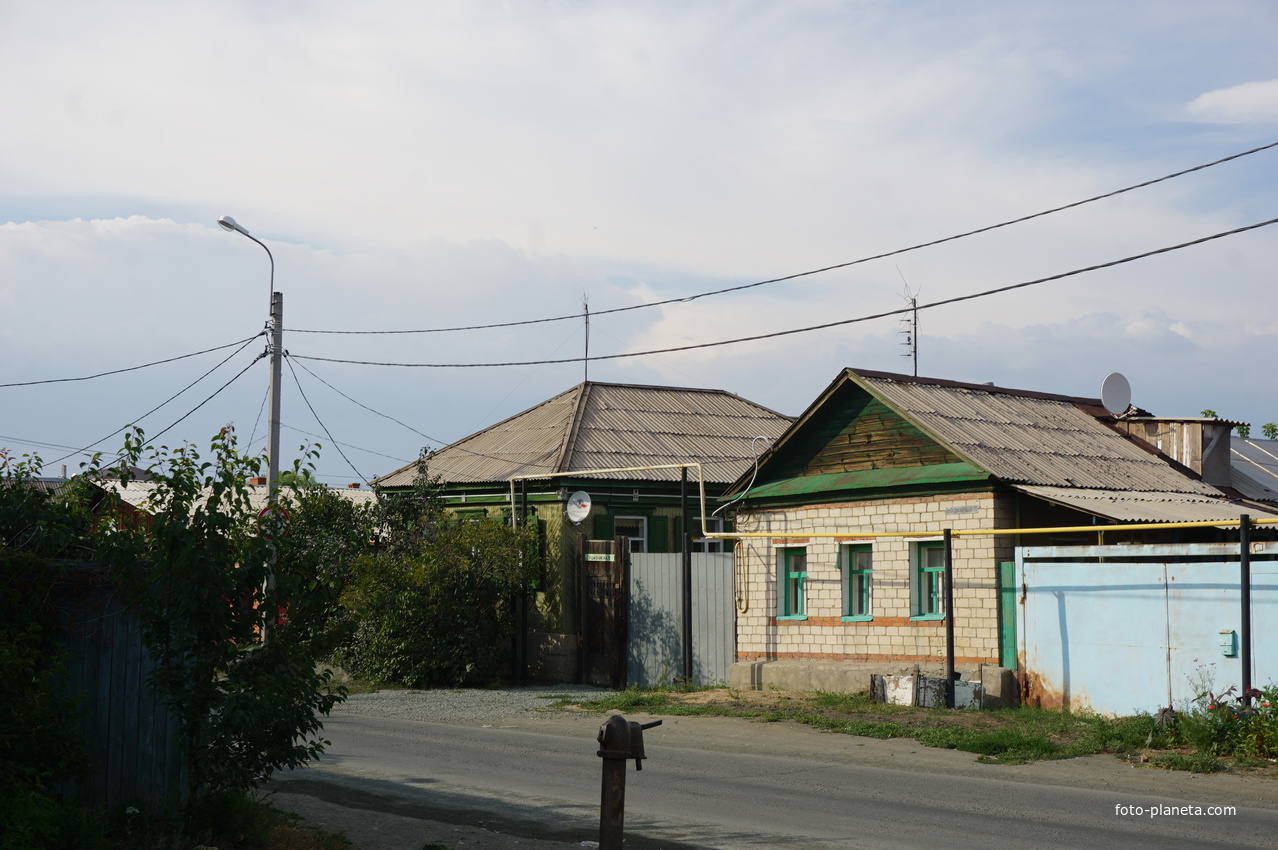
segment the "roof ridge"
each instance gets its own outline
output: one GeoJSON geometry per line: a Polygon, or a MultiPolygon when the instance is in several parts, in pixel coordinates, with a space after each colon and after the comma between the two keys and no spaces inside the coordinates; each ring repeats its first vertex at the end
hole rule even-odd
{"type": "Polygon", "coordinates": [[[584,381],[573,388],[579,391],[571,413],[565,423],[564,433],[556,453],[553,468],[555,472],[564,472],[569,468],[587,399],[593,388],[593,382],[584,381]]]}
{"type": "Polygon", "coordinates": [[[897,373],[857,369],[846,366],[846,371],[864,378],[968,390],[1009,395],[1020,397],[1059,401],[1092,406],[1101,406],[1101,399],[1093,398],[997,386],[991,383],[972,383],[936,378],[914,376],[897,373]]]}

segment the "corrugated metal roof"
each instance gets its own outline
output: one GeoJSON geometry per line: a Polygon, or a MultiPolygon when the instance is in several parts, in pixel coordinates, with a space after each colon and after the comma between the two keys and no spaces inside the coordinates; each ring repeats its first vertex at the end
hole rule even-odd
{"type": "MultiPolygon", "coordinates": [[[[726,391],[586,382],[512,417],[433,453],[428,460],[430,473],[449,483],[504,482],[517,475],[631,467],[680,462],[701,462],[707,482],[731,483],[752,463],[756,450],[762,450],[787,428],[791,419],[726,391]],[[763,446],[751,445],[755,436],[767,438],[763,446]]],[[[679,470],[650,470],[599,476],[625,480],[678,481],[679,470]]],[[[374,481],[382,487],[409,486],[416,472],[415,462],[374,481]]]]}
{"type": "Polygon", "coordinates": [[[1253,439],[1236,436],[1231,436],[1231,486],[1249,499],[1278,503],[1278,440],[1253,439]]]}
{"type": "Polygon", "coordinates": [[[1242,514],[1257,515],[1258,506],[1190,494],[1171,492],[1156,492],[1120,491],[1025,485],[1014,485],[1014,489],[1029,495],[1085,512],[1125,522],[1184,522],[1237,521],[1242,514]]]}
{"type": "Polygon", "coordinates": [[[1120,434],[1097,418],[1105,414],[1098,400],[1027,392],[991,386],[962,384],[848,370],[849,375],[918,425],[965,458],[1007,483],[1126,491],[1177,493],[1219,497],[1219,490],[1181,472],[1134,439],[1120,434]]]}

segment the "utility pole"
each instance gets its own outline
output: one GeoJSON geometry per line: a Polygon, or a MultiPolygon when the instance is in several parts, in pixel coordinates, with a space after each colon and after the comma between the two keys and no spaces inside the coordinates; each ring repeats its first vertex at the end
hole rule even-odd
{"type": "MultiPolygon", "coordinates": [[[[279,472],[280,434],[281,427],[280,408],[283,323],[283,294],[272,289],[269,328],[270,372],[268,426],[268,496],[270,503],[274,502],[277,492],[279,472]]],[[[272,573],[271,584],[274,578],[272,573]]]]}
{"type": "MultiPolygon", "coordinates": [[[[274,259],[270,249],[230,216],[223,216],[217,220],[220,227],[231,232],[238,232],[256,243],[266,251],[270,266],[267,331],[270,360],[269,386],[267,482],[268,511],[275,511],[279,474],[280,434],[280,406],[283,318],[283,294],[274,290],[274,259]]],[[[275,587],[274,553],[267,564],[265,590],[268,600],[275,587]]],[[[277,614],[267,610],[262,625],[262,642],[266,643],[277,614]]],[[[273,523],[280,518],[273,512],[268,521],[273,523]]]]}

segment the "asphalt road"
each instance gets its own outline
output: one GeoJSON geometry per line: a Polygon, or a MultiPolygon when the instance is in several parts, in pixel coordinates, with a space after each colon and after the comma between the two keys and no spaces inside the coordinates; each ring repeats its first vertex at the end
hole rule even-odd
{"type": "MultiPolygon", "coordinates": [[[[634,848],[678,847],[933,848],[948,846],[989,848],[1145,848],[1278,847],[1278,786],[1271,780],[1185,774],[1130,767],[1109,756],[1015,767],[976,764],[971,754],[926,749],[911,741],[877,741],[823,733],[800,726],[705,718],[673,718],[646,733],[648,759],[642,772],[628,771],[625,845],[634,848]],[[1209,815],[1210,807],[1235,807],[1232,814],[1209,815]]],[[[459,824],[481,824],[504,833],[576,846],[597,837],[601,766],[594,737],[600,716],[556,715],[477,727],[339,715],[324,723],[332,745],[320,765],[287,775],[281,787],[349,806],[459,824]]]]}

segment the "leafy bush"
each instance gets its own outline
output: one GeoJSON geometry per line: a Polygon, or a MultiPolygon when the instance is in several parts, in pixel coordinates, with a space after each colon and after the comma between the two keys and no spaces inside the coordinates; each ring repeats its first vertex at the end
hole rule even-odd
{"type": "Polygon", "coordinates": [[[316,671],[316,660],[330,654],[333,640],[325,628],[334,593],[302,559],[281,558],[273,542],[260,532],[247,481],[259,471],[261,460],[239,455],[232,429],[226,428],[211,441],[212,460],[204,461],[192,447],[146,449],[140,430],[126,438],[126,463],[147,468],[152,485],[145,522],[102,526],[102,551],[118,568],[132,610],[157,667],[147,684],[170,705],[177,719],[188,776],[187,798],[194,807],[202,798],[251,788],[277,769],[301,766],[318,756],[325,746],[320,718],[342,698],[341,690],[330,688],[328,674],[316,671]]]}
{"type": "Polygon", "coordinates": [[[1236,687],[1231,686],[1221,693],[1204,690],[1177,716],[1176,731],[1178,739],[1201,754],[1212,757],[1227,756],[1242,758],[1270,758],[1278,756],[1278,686],[1271,684],[1265,689],[1250,689],[1247,702],[1236,696],[1236,687]]]}
{"type": "Polygon", "coordinates": [[[427,536],[416,544],[416,551],[368,555],[357,559],[342,601],[353,619],[354,633],[338,658],[358,676],[377,682],[391,682],[419,688],[435,686],[484,686],[498,679],[508,656],[505,642],[514,633],[510,600],[513,594],[529,585],[525,536],[489,518],[476,522],[434,522],[427,536]]]}

